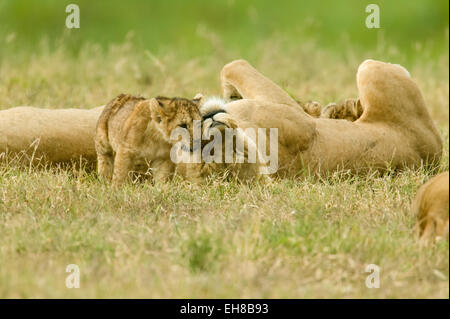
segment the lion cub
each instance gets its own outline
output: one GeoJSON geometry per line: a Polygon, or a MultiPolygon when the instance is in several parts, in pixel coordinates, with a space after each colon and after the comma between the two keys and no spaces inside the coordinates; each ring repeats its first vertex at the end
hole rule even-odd
{"type": "Polygon", "coordinates": [[[170,135],[172,130],[178,127],[186,128],[192,134],[194,120],[201,120],[199,109],[199,100],[193,99],[158,97],[149,100],[142,97],[136,97],[126,94],[121,94],[106,105],[98,120],[95,139],[95,146],[97,154],[99,175],[109,180],[115,185],[119,185],[126,180],[130,172],[145,173],[150,169],[155,180],[165,180],[175,172],[175,165],[170,159],[170,152],[172,145],[170,141],[170,135]]]}

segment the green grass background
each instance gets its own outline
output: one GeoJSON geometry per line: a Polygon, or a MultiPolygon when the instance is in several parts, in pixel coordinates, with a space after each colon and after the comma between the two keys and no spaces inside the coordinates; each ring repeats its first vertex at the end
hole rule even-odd
{"type": "Polygon", "coordinates": [[[363,1],[357,0],[335,1],[331,0],[317,1],[261,1],[213,0],[127,1],[113,0],[107,1],[1,0],[0,7],[1,35],[15,33],[17,41],[27,49],[32,48],[44,36],[53,42],[68,31],[64,24],[66,17],[65,8],[68,3],[75,3],[79,5],[81,14],[81,28],[69,32],[64,42],[76,53],[85,41],[99,43],[105,46],[111,43],[123,41],[128,32],[133,31],[137,42],[144,47],[158,53],[174,50],[179,50],[188,55],[213,54],[209,39],[201,36],[203,28],[220,38],[226,46],[236,50],[242,55],[255,54],[255,45],[268,38],[278,35],[289,38],[292,45],[302,45],[302,41],[313,39],[320,46],[338,53],[346,50],[344,44],[351,43],[353,49],[373,50],[381,39],[395,45],[409,55],[416,53],[418,45],[426,45],[434,54],[449,47],[444,38],[448,32],[448,17],[449,2],[445,0],[417,1],[402,0],[392,1],[363,1]],[[380,30],[368,29],[364,25],[367,14],[364,8],[370,3],[377,3],[380,8],[381,26],[380,30]]]}

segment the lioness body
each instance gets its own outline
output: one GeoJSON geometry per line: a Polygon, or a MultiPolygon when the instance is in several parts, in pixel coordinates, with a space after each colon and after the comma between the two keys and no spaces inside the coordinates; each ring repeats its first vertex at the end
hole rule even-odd
{"type": "Polygon", "coordinates": [[[103,106],[92,109],[44,109],[40,108],[23,106],[0,111],[0,153],[6,152],[10,155],[14,155],[20,153],[25,153],[29,160],[57,163],[69,162],[73,160],[77,161],[82,157],[91,162],[95,162],[96,155],[93,137],[94,136],[96,124],[99,116],[103,110],[103,106]]]}
{"type": "Polygon", "coordinates": [[[449,229],[449,172],[444,172],[434,177],[424,184],[418,191],[413,204],[413,210],[416,215],[418,220],[416,225],[420,238],[425,241],[432,240],[436,237],[448,237],[449,229]]]}
{"type": "Polygon", "coordinates": [[[358,69],[357,82],[363,113],[355,122],[322,118],[315,118],[307,114],[289,95],[245,61],[239,60],[226,65],[221,72],[222,88],[225,99],[242,98],[227,104],[226,110],[241,128],[278,128],[278,149],[279,175],[296,174],[304,168],[314,172],[327,173],[340,168],[346,168],[356,172],[364,171],[371,167],[377,169],[413,167],[425,162],[434,164],[440,161],[442,150],[442,141],[429,115],[419,89],[404,68],[400,66],[371,60],[364,61],[358,69]]]}

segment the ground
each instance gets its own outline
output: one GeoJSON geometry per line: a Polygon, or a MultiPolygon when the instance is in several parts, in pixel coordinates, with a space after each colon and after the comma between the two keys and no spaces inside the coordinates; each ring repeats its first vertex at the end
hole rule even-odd
{"type": "MultiPolygon", "coordinates": [[[[313,176],[302,179],[284,179],[265,186],[257,184],[246,185],[214,179],[202,187],[177,180],[163,185],[135,184],[116,190],[98,180],[96,174],[79,169],[30,169],[3,162],[0,167],[0,298],[41,297],[61,298],[80,297],[211,298],[449,298],[449,248],[446,240],[430,248],[422,248],[413,236],[414,216],[410,213],[411,202],[417,190],[431,175],[421,169],[386,175],[352,176],[343,171],[322,180],[313,176]],[[380,289],[370,289],[365,286],[367,264],[380,266],[380,289]],[[81,276],[79,289],[66,289],[67,264],[78,264],[81,276]]],[[[32,54],[4,54],[0,70],[0,108],[23,105],[88,108],[104,104],[120,92],[150,96],[159,94],[192,97],[197,93],[219,94],[219,73],[223,64],[241,56],[227,49],[218,54],[188,59],[178,52],[156,54],[136,46],[131,36],[125,42],[103,48],[94,44],[85,44],[76,55],[68,52],[64,46],[50,50],[43,41],[32,54]]],[[[413,58],[405,58],[400,51],[380,44],[379,51],[361,53],[347,49],[339,55],[320,50],[311,41],[286,47],[282,40],[270,39],[259,44],[257,57],[249,61],[300,101],[317,100],[323,104],[356,96],[355,75],[359,63],[367,57],[405,64],[418,83],[445,142],[444,157],[439,171],[448,170],[449,155],[448,84],[448,53],[431,57],[424,51],[413,58]]]]}

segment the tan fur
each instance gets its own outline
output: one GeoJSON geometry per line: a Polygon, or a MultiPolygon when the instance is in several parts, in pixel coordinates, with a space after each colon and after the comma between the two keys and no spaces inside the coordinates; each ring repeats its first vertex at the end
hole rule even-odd
{"type": "Polygon", "coordinates": [[[8,154],[8,156],[20,156],[23,160],[44,163],[59,163],[79,161],[81,156],[89,162],[95,162],[96,156],[93,138],[98,117],[103,110],[103,106],[88,110],[80,109],[46,109],[22,106],[0,111],[0,154],[8,154]]]}
{"type": "Polygon", "coordinates": [[[350,121],[355,121],[363,114],[363,109],[361,103],[359,99],[345,99],[344,101],[337,103],[332,102],[322,108],[319,102],[312,101],[305,103],[298,101],[297,102],[302,108],[305,112],[313,117],[318,118],[338,119],[342,119],[350,121]]]}
{"type": "Polygon", "coordinates": [[[420,187],[413,203],[413,211],[417,218],[416,230],[420,238],[423,243],[432,242],[436,237],[447,238],[448,240],[449,232],[449,172],[444,172],[434,177],[420,187]]]}
{"type": "Polygon", "coordinates": [[[117,97],[107,104],[98,121],[95,142],[98,158],[98,174],[109,180],[112,179],[113,184],[118,185],[126,180],[130,172],[145,173],[150,169],[155,180],[164,180],[174,173],[175,165],[170,159],[170,131],[183,124],[187,124],[188,129],[192,129],[192,121],[201,119],[197,105],[194,101],[185,99],[159,97],[148,100],[123,94],[117,97]]]}
{"type": "Polygon", "coordinates": [[[260,73],[244,60],[237,60],[226,65],[221,72],[221,80],[224,99],[241,98],[228,104],[226,109],[241,128],[278,128],[279,148],[278,154],[279,166],[278,175],[297,174],[304,169],[319,173],[326,173],[340,169],[349,169],[355,173],[366,171],[370,168],[384,170],[388,168],[399,169],[421,165],[422,163],[435,164],[440,161],[442,150],[442,141],[429,114],[419,89],[404,68],[400,66],[372,60],[366,60],[358,67],[357,84],[362,115],[354,122],[324,118],[314,118],[305,113],[288,94],[260,73]]]}
{"type": "Polygon", "coordinates": [[[322,110],[321,104],[315,101],[311,101],[304,103],[300,102],[302,101],[297,101],[297,102],[302,108],[306,113],[316,118],[320,117],[322,110]]]}
{"type": "MultiPolygon", "coordinates": [[[[201,148],[204,151],[204,147],[210,143],[217,143],[212,136],[208,131],[212,129],[217,129],[220,133],[221,139],[220,147],[222,154],[220,163],[210,162],[206,163],[203,159],[200,163],[181,163],[177,164],[177,172],[187,180],[200,183],[213,174],[219,172],[227,172],[226,177],[231,178],[235,178],[241,181],[249,181],[262,178],[267,179],[266,175],[260,175],[260,171],[264,169],[265,165],[257,158],[256,164],[249,164],[248,162],[240,163],[236,162],[237,154],[233,151],[233,163],[226,163],[225,160],[226,145],[229,144],[232,150],[234,141],[225,140],[225,130],[229,128],[234,129],[238,128],[237,124],[229,114],[222,112],[215,115],[209,118],[203,119],[202,124],[202,133],[203,137],[208,136],[212,137],[209,139],[202,139],[201,148]]],[[[236,132],[236,139],[239,139],[244,147],[243,152],[243,157],[247,159],[250,148],[257,153],[257,148],[252,141],[240,132],[236,132]]],[[[207,111],[214,112],[222,109],[220,106],[208,105],[202,105],[201,110],[203,117],[207,111]]],[[[209,153],[214,156],[214,150],[209,153]]]]}
{"type": "Polygon", "coordinates": [[[362,105],[359,99],[347,99],[340,103],[330,103],[321,111],[320,118],[338,119],[342,119],[350,121],[355,121],[360,118],[363,113],[362,105]]]}

